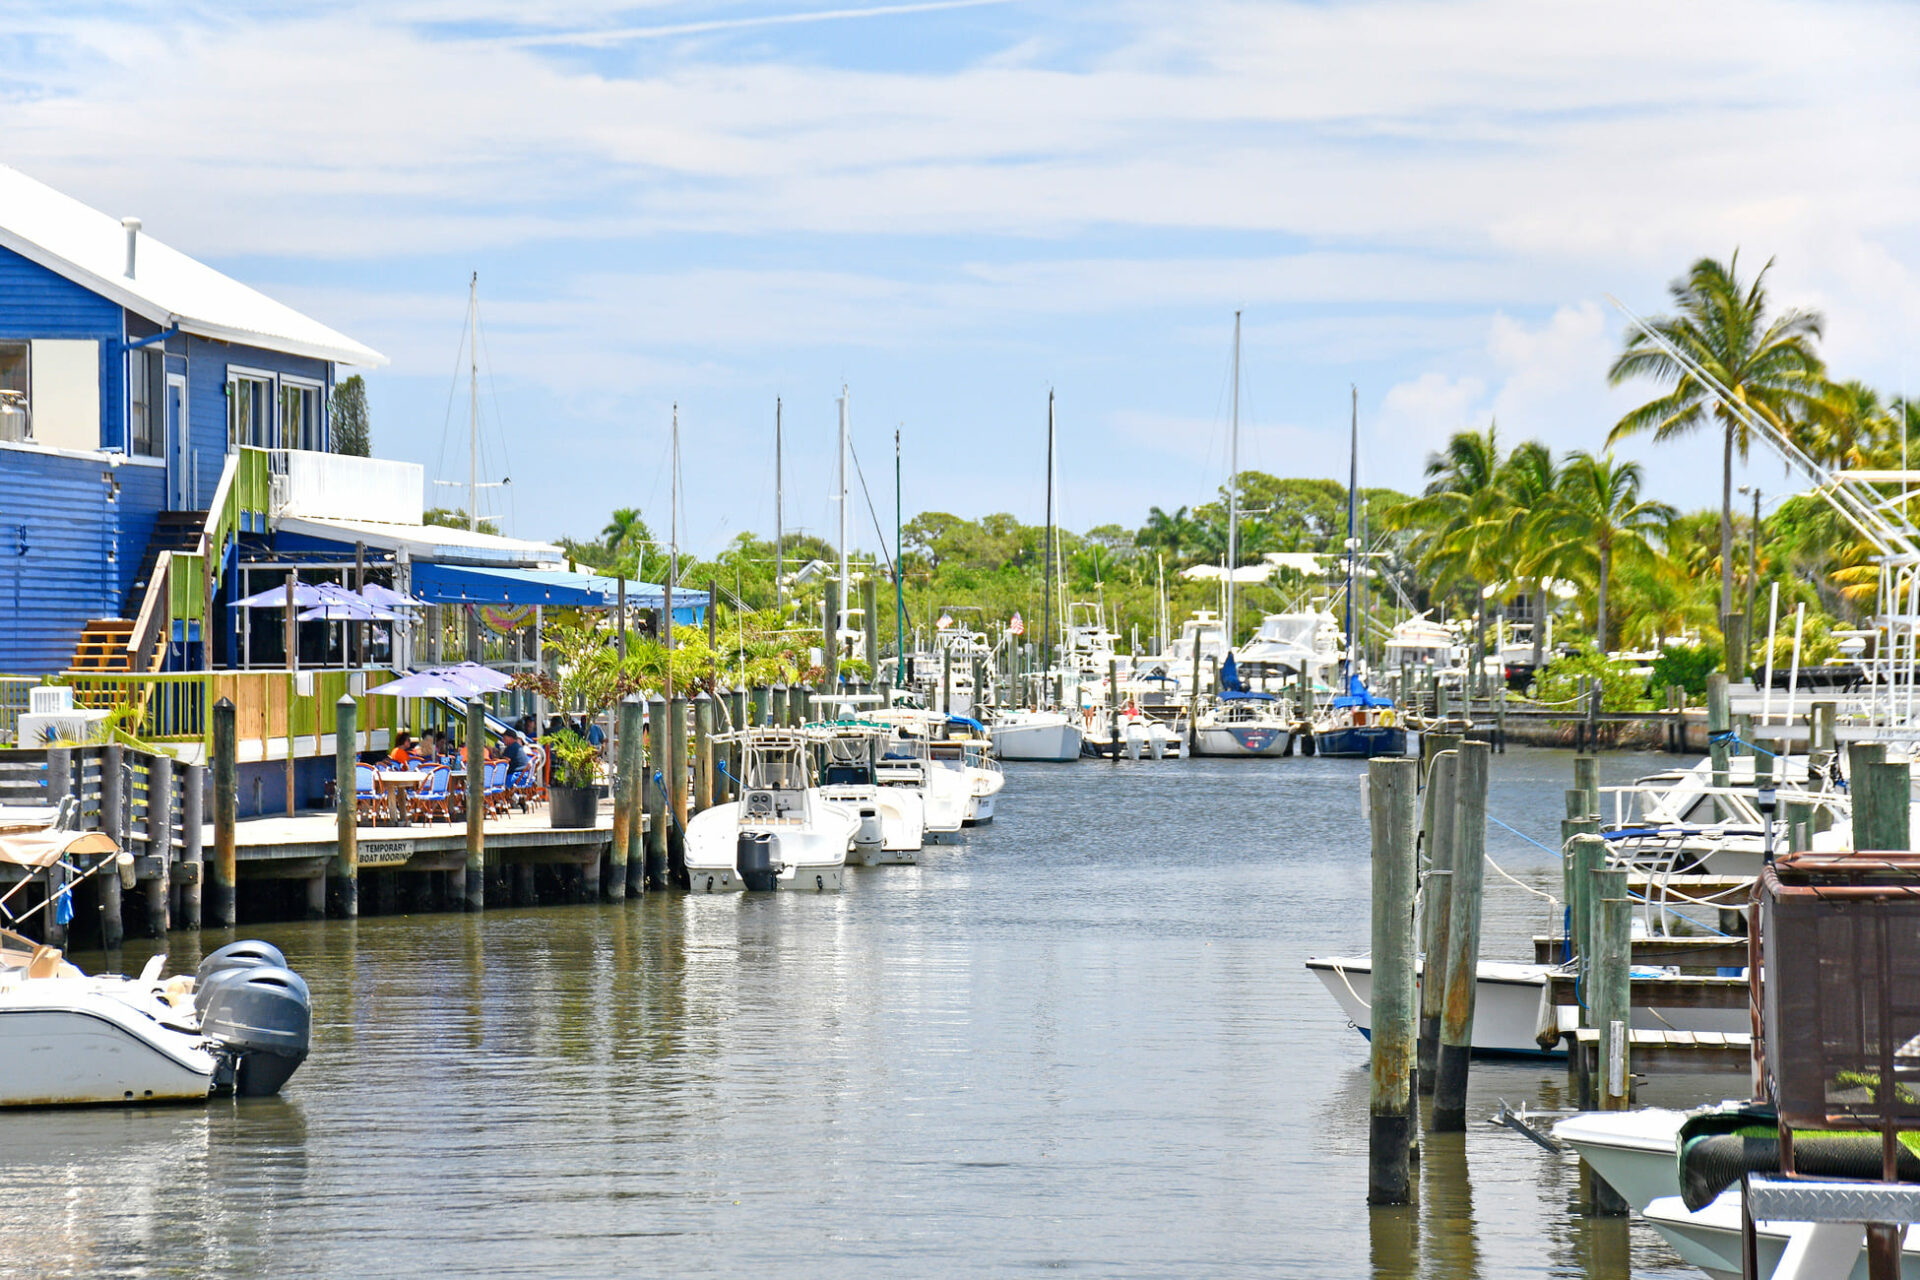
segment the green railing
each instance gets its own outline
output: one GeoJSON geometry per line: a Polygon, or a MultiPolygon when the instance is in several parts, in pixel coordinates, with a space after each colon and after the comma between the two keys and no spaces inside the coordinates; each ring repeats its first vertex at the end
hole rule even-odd
{"type": "MultiPolygon", "coordinates": [[[[211,751],[211,708],[222,698],[230,698],[235,705],[236,736],[242,758],[258,757],[267,742],[292,739],[296,754],[315,738],[333,732],[337,700],[355,686],[369,689],[396,677],[389,669],[319,669],[310,671],[235,671],[74,675],[64,678],[74,688],[76,704],[92,707],[135,707],[138,714],[126,729],[144,741],[160,743],[198,743],[211,751]]],[[[363,732],[412,727],[432,711],[424,702],[357,693],[358,726],[363,732]]]]}

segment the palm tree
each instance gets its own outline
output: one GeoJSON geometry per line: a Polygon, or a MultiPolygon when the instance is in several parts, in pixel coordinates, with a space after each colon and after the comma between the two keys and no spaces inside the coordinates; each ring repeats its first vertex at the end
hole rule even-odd
{"type": "MultiPolygon", "coordinates": [[[[1766,273],[1773,270],[1770,258],[1748,287],[1740,285],[1740,250],[1724,264],[1703,256],[1684,277],[1668,286],[1677,314],[1649,321],[1654,332],[1685,353],[1746,408],[1782,431],[1794,419],[1814,415],[1824,388],[1824,369],[1812,347],[1824,323],[1818,312],[1794,309],[1769,322],[1766,318],[1766,273]]],[[[1720,461],[1720,615],[1734,613],[1734,452],[1745,462],[1751,431],[1720,395],[1641,331],[1636,329],[1606,374],[1613,387],[1633,377],[1671,383],[1673,389],[1619,419],[1607,436],[1607,447],[1639,432],[1653,432],[1653,439],[1675,439],[1715,418],[1724,434],[1720,461]]]]}
{"type": "Polygon", "coordinates": [[[1889,464],[1897,466],[1899,440],[1894,409],[1884,404],[1878,392],[1858,380],[1827,384],[1820,399],[1794,431],[1796,441],[1814,460],[1835,467],[1861,468],[1869,465],[1870,457],[1892,453],[1889,464]]]}
{"type": "Polygon", "coordinates": [[[633,508],[619,508],[611,513],[610,520],[602,532],[602,539],[616,566],[623,566],[628,557],[632,555],[635,576],[644,576],[642,572],[646,548],[653,540],[650,530],[642,518],[640,510],[633,508]]]}
{"type": "MultiPolygon", "coordinates": [[[[1771,259],[1746,287],[1738,280],[1738,252],[1725,264],[1704,257],[1670,287],[1677,314],[1650,321],[1652,330],[1691,359],[1742,405],[1775,427],[1784,429],[1791,420],[1812,416],[1824,389],[1823,366],[1812,345],[1822,334],[1823,320],[1818,312],[1794,308],[1768,321],[1765,282],[1771,259]]],[[[1627,436],[1650,430],[1656,442],[1676,438],[1715,420],[1723,430],[1723,498],[1721,514],[1721,616],[1733,612],[1732,502],[1734,456],[1747,457],[1750,430],[1713,388],[1672,357],[1645,332],[1636,329],[1608,372],[1613,386],[1641,376],[1671,385],[1672,390],[1626,414],[1608,434],[1608,448],[1627,436]]]]}
{"type": "Polygon", "coordinates": [[[1202,542],[1202,526],[1190,516],[1187,506],[1180,506],[1170,515],[1157,506],[1153,506],[1143,527],[1136,536],[1136,542],[1143,547],[1157,547],[1164,550],[1176,563],[1202,542]]]}
{"type": "Polygon", "coordinates": [[[1501,484],[1502,461],[1495,423],[1484,432],[1466,431],[1453,434],[1442,451],[1429,455],[1425,470],[1428,482],[1422,494],[1383,513],[1387,528],[1414,531],[1408,549],[1421,571],[1431,576],[1436,593],[1479,588],[1494,570],[1488,554],[1497,550],[1500,530],[1508,510],[1501,484]]]}
{"type": "Polygon", "coordinates": [[[1611,574],[1616,560],[1651,561],[1660,556],[1658,545],[1677,515],[1671,506],[1641,499],[1642,472],[1638,462],[1615,461],[1610,453],[1596,455],[1579,450],[1568,455],[1561,474],[1556,503],[1542,515],[1538,532],[1542,541],[1533,566],[1538,573],[1549,566],[1562,575],[1592,581],[1596,588],[1595,623],[1596,649],[1604,655],[1608,650],[1608,599],[1611,574]]]}

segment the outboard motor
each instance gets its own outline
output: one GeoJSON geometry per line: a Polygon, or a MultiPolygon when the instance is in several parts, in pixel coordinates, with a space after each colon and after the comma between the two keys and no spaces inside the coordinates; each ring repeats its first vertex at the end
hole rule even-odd
{"type": "Polygon", "coordinates": [[[882,820],[877,807],[864,806],[859,809],[859,825],[853,840],[854,850],[869,859],[879,856],[884,849],[884,836],[882,820]]]}
{"type": "Polygon", "coordinates": [[[234,1061],[234,1092],[247,1098],[276,1094],[310,1052],[311,1000],[305,981],[285,966],[259,966],[224,969],[209,981],[199,1029],[234,1061]]]}
{"type": "Polygon", "coordinates": [[[196,1012],[204,1016],[211,991],[221,980],[220,975],[240,972],[248,969],[265,967],[286,968],[286,960],[282,952],[270,944],[256,940],[243,940],[225,945],[207,956],[196,971],[195,996],[196,1012]]]}
{"type": "Polygon", "coordinates": [[[774,891],[777,887],[777,878],[781,867],[777,859],[778,845],[776,836],[769,832],[740,832],[736,847],[736,867],[745,889],[751,891],[774,891]]]}

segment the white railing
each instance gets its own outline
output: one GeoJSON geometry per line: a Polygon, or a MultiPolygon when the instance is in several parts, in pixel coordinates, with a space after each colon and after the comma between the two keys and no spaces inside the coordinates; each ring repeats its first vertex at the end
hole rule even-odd
{"type": "Polygon", "coordinates": [[[419,464],[308,451],[280,450],[271,453],[273,515],[420,525],[424,511],[424,470],[419,464]]]}

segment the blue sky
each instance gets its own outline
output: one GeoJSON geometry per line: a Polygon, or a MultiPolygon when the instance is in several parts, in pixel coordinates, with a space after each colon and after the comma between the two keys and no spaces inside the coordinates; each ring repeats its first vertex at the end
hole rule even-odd
{"type": "MultiPolygon", "coordinates": [[[[849,385],[856,444],[884,509],[893,428],[902,430],[907,508],[1040,517],[1046,392],[1058,392],[1065,521],[1080,528],[1209,498],[1225,475],[1231,314],[1245,309],[1242,464],[1288,475],[1344,475],[1348,386],[1358,386],[1365,478],[1407,489],[1447,433],[1496,418],[1505,437],[1595,449],[1634,393],[1604,386],[1621,325],[1605,294],[1654,311],[1667,281],[1701,253],[1776,256],[1775,297],[1825,309],[1835,370],[1902,389],[1916,321],[1916,11],[1908,5],[1709,0],[1698,3],[1091,3],[883,4],[399,0],[329,6],[193,5],[0,6],[0,157],[360,337],[392,358],[370,376],[378,452],[423,462],[439,480],[464,477],[464,388],[451,395],[469,271],[479,271],[490,378],[484,399],[494,511],[522,536],[591,535],[617,504],[664,516],[667,422],[680,405],[689,546],[711,551],[742,527],[771,531],[773,401],[786,405],[789,523],[826,529],[836,394],[849,385]]],[[[1705,441],[1636,447],[1659,497],[1704,506],[1717,494],[1717,450],[1705,441]]],[[[1780,467],[1759,460],[1751,478],[1777,487],[1780,467]]]]}

